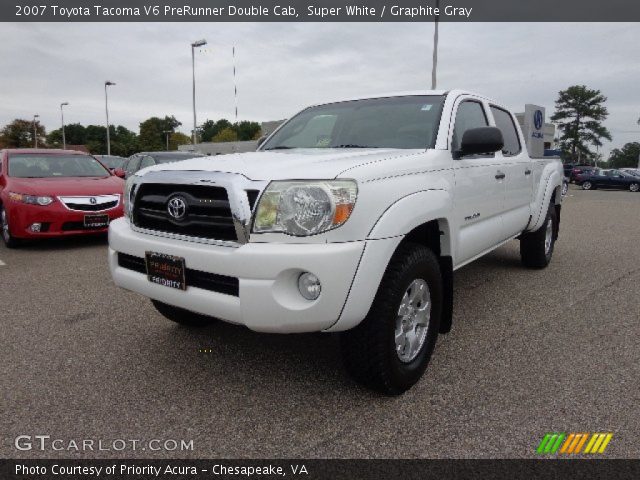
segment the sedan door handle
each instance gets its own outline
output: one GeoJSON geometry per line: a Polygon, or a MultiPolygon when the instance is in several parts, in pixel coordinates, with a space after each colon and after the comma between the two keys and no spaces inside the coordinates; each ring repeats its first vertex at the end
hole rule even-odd
{"type": "Polygon", "coordinates": [[[495,175],[495,179],[500,180],[505,178],[506,177],[505,173],[498,171],[499,172],[495,175]]]}
{"type": "Polygon", "coordinates": [[[524,173],[526,174],[524,175],[530,175],[532,173],[530,169],[526,169],[524,173]]]}

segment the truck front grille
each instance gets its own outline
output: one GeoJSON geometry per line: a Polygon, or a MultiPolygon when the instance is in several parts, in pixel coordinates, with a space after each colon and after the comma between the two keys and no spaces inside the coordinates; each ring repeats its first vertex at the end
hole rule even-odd
{"type": "Polygon", "coordinates": [[[136,193],[133,214],[133,222],[135,226],[146,229],[168,233],[215,240],[230,241],[237,241],[237,235],[234,224],[227,191],[223,187],[203,185],[149,183],[142,183],[136,193]],[[173,201],[173,207],[169,204],[173,201]]]}

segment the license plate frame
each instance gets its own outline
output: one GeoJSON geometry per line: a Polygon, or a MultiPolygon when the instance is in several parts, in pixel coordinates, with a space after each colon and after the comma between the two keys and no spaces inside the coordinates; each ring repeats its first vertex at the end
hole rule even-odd
{"type": "Polygon", "coordinates": [[[83,224],[85,228],[106,228],[109,224],[109,216],[105,214],[88,214],[84,215],[83,224]]]}
{"type": "Polygon", "coordinates": [[[145,251],[145,262],[148,281],[163,286],[180,290],[186,290],[186,275],[185,258],[151,251],[145,251]]]}

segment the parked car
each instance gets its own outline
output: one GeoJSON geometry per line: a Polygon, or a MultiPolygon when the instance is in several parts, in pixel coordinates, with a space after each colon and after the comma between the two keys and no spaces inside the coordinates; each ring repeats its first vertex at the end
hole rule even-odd
{"type": "Polygon", "coordinates": [[[203,156],[202,154],[189,152],[170,151],[172,152],[142,152],[132,155],[123,166],[121,171],[116,170],[116,174],[125,178],[127,178],[136,172],[146,167],[181,161],[203,156]]]}
{"type": "Polygon", "coordinates": [[[571,182],[577,183],[578,179],[576,178],[580,175],[593,171],[596,167],[588,165],[573,165],[568,175],[571,182]]]}
{"type": "Polygon", "coordinates": [[[95,158],[85,153],[65,150],[33,149],[7,149],[0,151],[0,222],[2,239],[8,247],[15,247],[22,239],[35,239],[71,235],[106,233],[110,221],[122,216],[123,210],[121,199],[125,182],[114,175],[95,158]]]}
{"type": "Polygon", "coordinates": [[[601,169],[583,177],[581,177],[580,183],[579,183],[584,190],[591,190],[596,188],[617,189],[627,189],[633,192],[638,192],[640,189],[640,178],[624,171],[612,169],[601,169]]]}
{"type": "Polygon", "coordinates": [[[114,173],[116,169],[122,169],[124,163],[127,159],[123,157],[111,155],[94,155],[98,160],[110,170],[114,173]]]}
{"type": "Polygon", "coordinates": [[[583,181],[592,175],[596,174],[599,170],[600,169],[593,168],[592,166],[592,168],[579,171],[579,173],[575,173],[573,176],[573,180],[576,185],[581,185],[583,181]]]}
{"type": "Polygon", "coordinates": [[[150,298],[157,311],[176,323],[198,327],[217,318],[264,332],[340,332],[345,366],[358,381],[387,394],[400,394],[417,382],[424,372],[439,334],[451,329],[453,302],[453,271],[517,237],[524,266],[542,269],[550,263],[559,230],[563,171],[559,158],[529,158],[524,137],[513,114],[499,103],[480,95],[455,90],[416,92],[355,99],[313,106],[294,116],[263,141],[256,152],[201,158],[154,166],[128,178],[125,191],[126,217],[110,224],[109,265],[115,284],[150,298]]]}
{"type": "Polygon", "coordinates": [[[640,169],[636,168],[621,168],[620,170],[636,177],[640,177],[640,169]]]}

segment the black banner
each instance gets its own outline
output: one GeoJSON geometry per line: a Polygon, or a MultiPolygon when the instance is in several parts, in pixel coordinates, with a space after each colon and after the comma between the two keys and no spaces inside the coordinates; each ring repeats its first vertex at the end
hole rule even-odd
{"type": "Polygon", "coordinates": [[[0,21],[5,22],[251,22],[422,22],[433,21],[436,17],[441,21],[510,22],[640,22],[640,2],[625,0],[537,0],[527,1],[505,0],[351,0],[229,0],[98,0],[90,3],[83,0],[16,0],[3,2],[0,6],[0,21]]]}
{"type": "Polygon", "coordinates": [[[268,479],[289,478],[347,480],[367,479],[384,480],[394,479],[411,480],[426,480],[539,479],[555,478],[562,479],[610,479],[623,480],[640,478],[640,460],[559,460],[555,459],[535,460],[303,460],[122,460],[15,460],[0,460],[0,476],[3,480],[54,479],[66,480],[97,479],[126,479],[130,480],[165,479],[268,479]]]}

